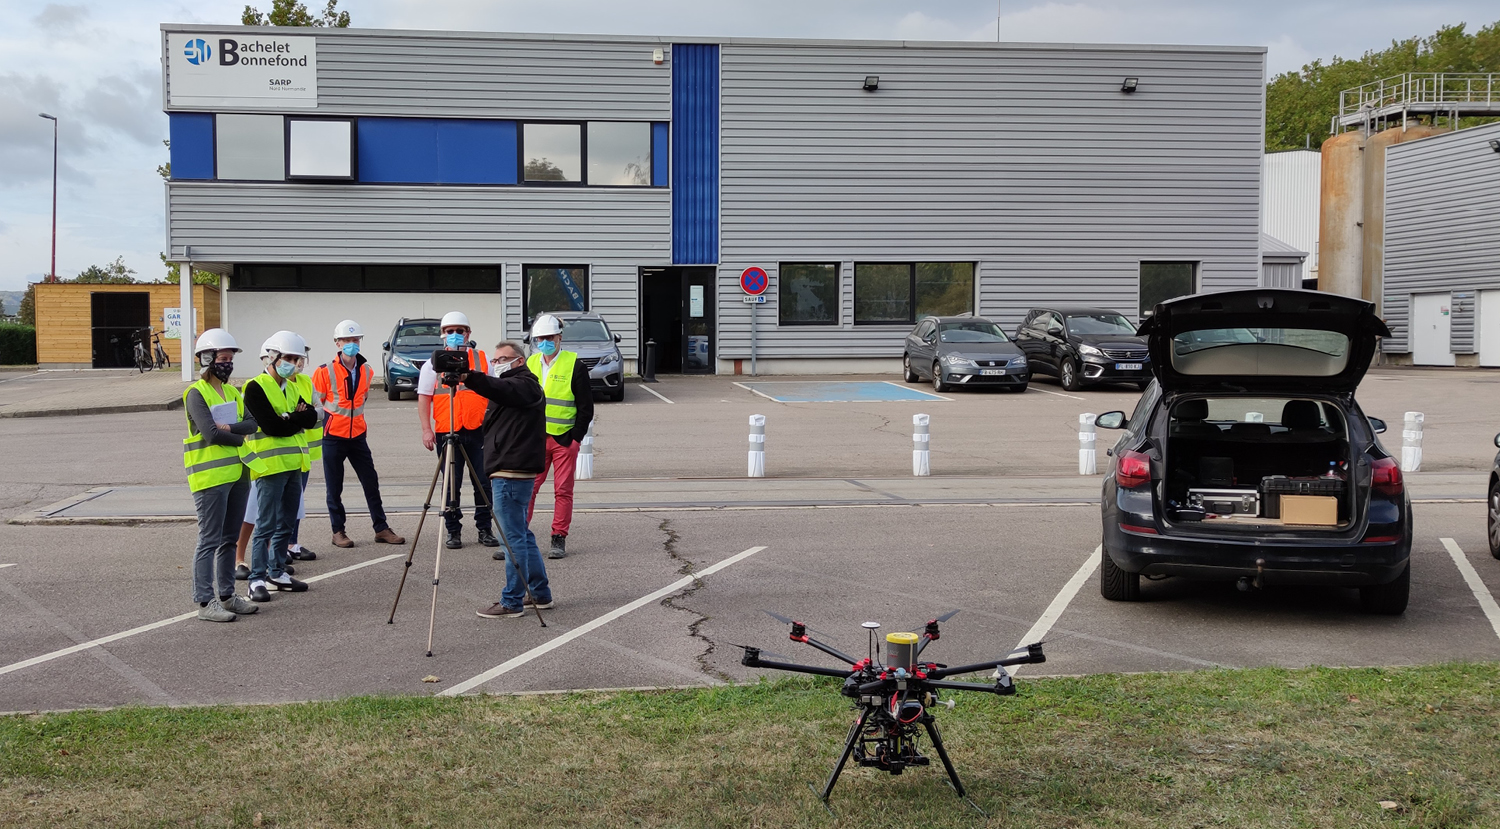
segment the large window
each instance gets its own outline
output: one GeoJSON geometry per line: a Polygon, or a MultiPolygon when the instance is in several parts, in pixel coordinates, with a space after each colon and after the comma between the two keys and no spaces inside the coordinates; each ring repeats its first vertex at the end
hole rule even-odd
{"type": "Polygon", "coordinates": [[[586,152],[588,164],[587,184],[592,185],[631,186],[650,186],[652,182],[652,149],[651,126],[648,122],[589,122],[587,126],[586,152]]]}
{"type": "Polygon", "coordinates": [[[1139,317],[1143,319],[1152,313],[1156,304],[1171,299],[1196,293],[1197,262],[1140,262],[1139,281],[1139,317]]]}
{"type": "Polygon", "coordinates": [[[586,266],[576,265],[526,265],[523,269],[523,311],[525,327],[529,330],[538,314],[558,311],[588,311],[588,270],[586,266]]]}
{"type": "Polygon", "coordinates": [[[403,265],[251,265],[236,265],[230,283],[230,290],[287,290],[365,292],[459,292],[492,293],[501,290],[499,267],[403,265]]]}
{"type": "Polygon", "coordinates": [[[354,176],[354,123],[348,119],[317,119],[287,118],[288,161],[287,168],[288,177],[294,179],[333,179],[352,180],[354,176]]]}
{"type": "Polygon", "coordinates": [[[222,180],[249,181],[283,181],[286,175],[284,126],[282,115],[254,115],[220,114],[215,116],[216,165],[215,178],[222,180]]]}
{"type": "Polygon", "coordinates": [[[975,268],[974,263],[959,262],[955,263],[857,263],[854,268],[855,324],[910,324],[920,317],[928,315],[946,316],[972,312],[974,308],[974,290],[975,268]]]}
{"type": "Polygon", "coordinates": [[[839,315],[839,263],[780,263],[778,270],[778,317],[780,325],[832,325],[837,323],[839,315]]]}
{"type": "Polygon", "coordinates": [[[582,125],[575,123],[560,124],[550,123],[525,123],[522,128],[523,182],[583,183],[583,162],[582,125]]]}

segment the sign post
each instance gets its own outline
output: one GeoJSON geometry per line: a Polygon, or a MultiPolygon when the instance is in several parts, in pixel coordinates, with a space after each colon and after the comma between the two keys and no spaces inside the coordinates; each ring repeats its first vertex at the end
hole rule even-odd
{"type": "Polygon", "coordinates": [[[758,306],[765,303],[765,293],[769,284],[767,272],[761,267],[745,268],[740,277],[740,286],[745,294],[744,301],[750,305],[751,333],[751,376],[757,375],[757,328],[758,306]]]}

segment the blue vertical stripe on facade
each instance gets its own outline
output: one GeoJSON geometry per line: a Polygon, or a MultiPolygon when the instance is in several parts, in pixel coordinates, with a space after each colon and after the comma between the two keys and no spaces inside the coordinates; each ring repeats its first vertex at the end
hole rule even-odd
{"type": "Polygon", "coordinates": [[[672,111],[671,134],[672,240],[673,264],[716,264],[718,260],[719,212],[719,46],[711,44],[674,44],[672,48],[672,111]]]}
{"type": "Polygon", "coordinates": [[[656,122],[651,124],[652,132],[652,186],[659,187],[670,186],[670,141],[669,124],[664,122],[656,122]]]}
{"type": "Polygon", "coordinates": [[[518,180],[517,127],[515,121],[405,118],[360,118],[358,133],[358,168],[360,181],[387,183],[488,184],[516,184],[518,180]]]}
{"type": "Polygon", "coordinates": [[[197,113],[175,112],[169,114],[169,125],[171,178],[179,180],[210,180],[214,178],[214,115],[210,113],[197,113]]]}

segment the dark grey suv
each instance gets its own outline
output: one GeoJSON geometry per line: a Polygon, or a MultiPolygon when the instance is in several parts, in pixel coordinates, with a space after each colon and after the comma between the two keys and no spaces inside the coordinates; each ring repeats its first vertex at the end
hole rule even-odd
{"type": "Polygon", "coordinates": [[[935,391],[944,392],[957,388],[988,386],[1005,388],[1019,393],[1027,389],[1028,371],[1026,357],[996,324],[982,317],[966,316],[942,317],[931,316],[921,319],[904,340],[903,373],[905,381],[913,384],[925,378],[932,380],[935,391]]]}
{"type": "MultiPolygon", "coordinates": [[[[589,371],[592,391],[616,402],[623,401],[625,394],[623,358],[618,346],[621,338],[611,332],[606,321],[599,314],[587,312],[554,311],[549,313],[558,318],[562,325],[561,335],[563,348],[578,354],[578,359],[589,371]]],[[[529,345],[529,335],[524,338],[529,345]]]]}
{"type": "Polygon", "coordinates": [[[1091,307],[1057,306],[1031,309],[1017,330],[1015,340],[1026,354],[1033,373],[1056,376],[1064,389],[1071,391],[1089,385],[1104,383],[1130,383],[1144,390],[1151,380],[1151,368],[1145,340],[1136,334],[1136,327],[1124,316],[1113,310],[1091,307]]]}

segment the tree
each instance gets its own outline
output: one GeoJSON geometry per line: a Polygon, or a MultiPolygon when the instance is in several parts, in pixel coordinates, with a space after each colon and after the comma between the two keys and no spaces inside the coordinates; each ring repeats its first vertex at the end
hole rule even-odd
{"type": "Polygon", "coordinates": [[[74,283],[103,284],[130,284],[138,282],[133,276],[137,273],[123,263],[123,257],[118,257],[113,262],[103,266],[91,265],[72,279],[62,281],[74,283]]]}
{"type": "MultiPolygon", "coordinates": [[[[170,180],[171,176],[171,166],[169,160],[166,164],[160,165],[156,168],[157,173],[164,179],[170,180]]],[[[163,143],[170,151],[170,140],[164,140],[163,143]]]]}
{"type": "Polygon", "coordinates": [[[545,157],[538,159],[533,158],[527,161],[524,170],[523,177],[525,181],[566,181],[566,177],[562,169],[545,157]]]}
{"type": "MultiPolygon", "coordinates": [[[[171,284],[180,284],[180,267],[178,263],[168,262],[164,253],[159,253],[160,259],[167,272],[165,282],[171,284]]],[[[216,287],[220,285],[219,274],[195,269],[193,276],[193,284],[211,285],[216,287]]]]}
{"type": "Polygon", "coordinates": [[[20,323],[24,325],[35,326],[35,294],[34,292],[35,284],[28,284],[26,291],[20,303],[18,310],[18,319],[20,323]]]}
{"type": "MultiPolygon", "coordinates": [[[[1318,59],[1296,71],[1279,74],[1267,84],[1265,148],[1269,151],[1319,147],[1330,135],[1330,122],[1338,112],[1340,92],[1384,78],[1407,73],[1442,72],[1475,73],[1500,72],[1500,20],[1468,35],[1465,24],[1442,27],[1430,36],[1392,42],[1386,50],[1368,51],[1358,59],[1333,58],[1326,64],[1318,59]]],[[[1494,119],[1461,119],[1462,126],[1494,119]]]]}
{"type": "Polygon", "coordinates": [[[242,24],[249,26],[263,25],[297,27],[327,27],[346,28],[350,26],[350,16],[348,12],[340,12],[336,10],[337,0],[329,0],[321,14],[315,17],[300,0],[272,0],[271,12],[263,13],[247,4],[242,14],[242,24]]]}

